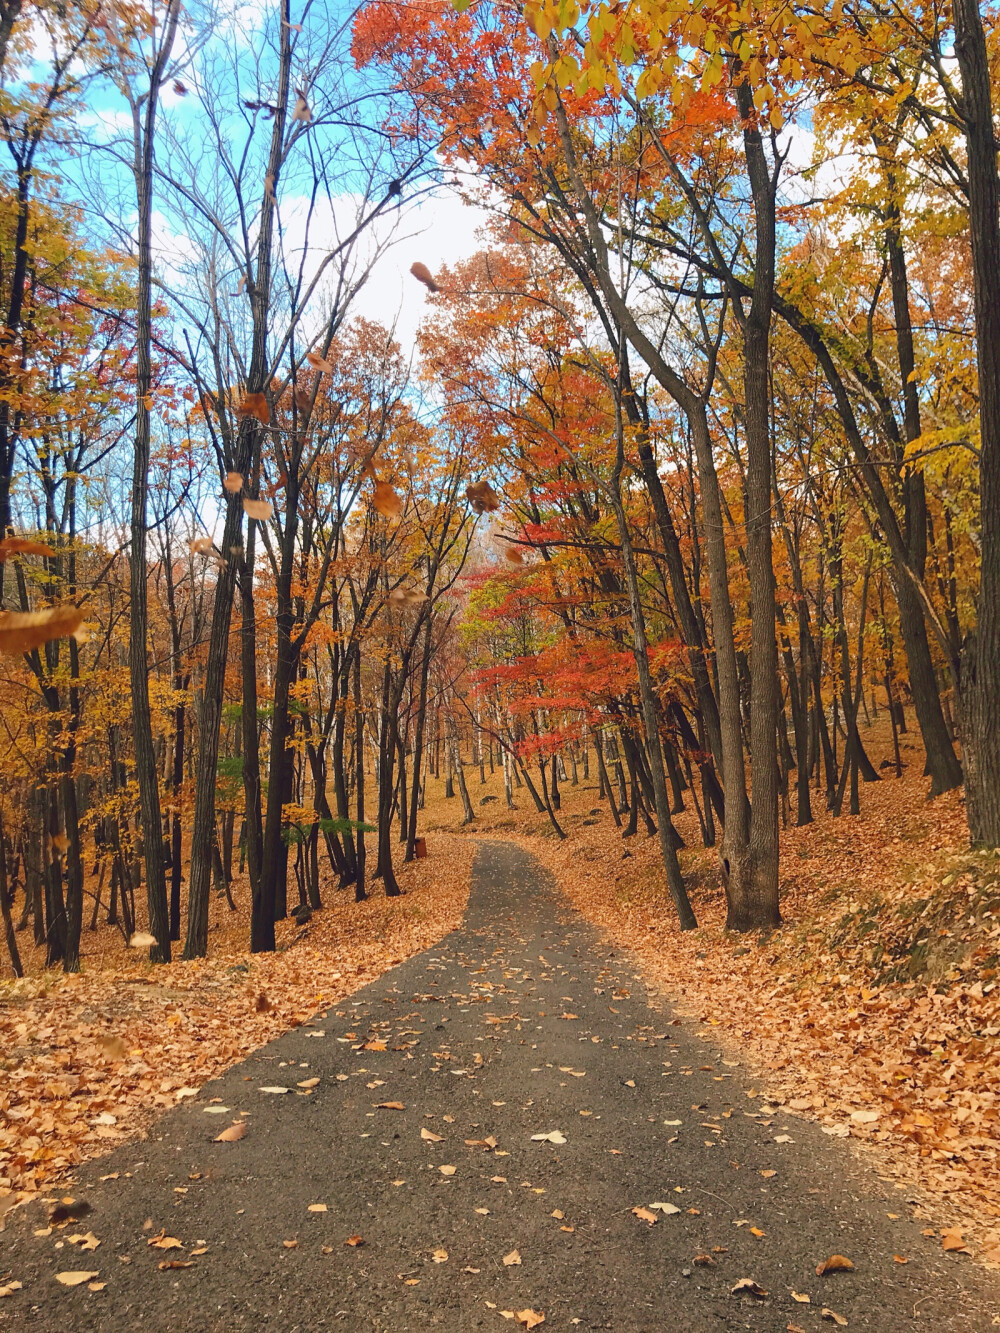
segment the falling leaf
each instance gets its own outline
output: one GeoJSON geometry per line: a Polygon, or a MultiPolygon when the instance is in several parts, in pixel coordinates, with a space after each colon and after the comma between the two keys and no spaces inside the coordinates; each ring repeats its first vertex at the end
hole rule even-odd
{"type": "Polygon", "coordinates": [[[798,1303],[806,1304],[811,1303],[811,1299],[809,1295],[792,1290],[791,1295],[792,1299],[798,1303]]]}
{"type": "Polygon", "coordinates": [[[730,1289],[732,1294],[740,1295],[745,1294],[752,1295],[759,1299],[764,1299],[768,1294],[767,1290],[762,1288],[754,1280],[747,1278],[742,1278],[730,1289]]]}
{"type": "Polygon", "coordinates": [[[404,1103],[394,1101],[392,1102],[384,1102],[376,1105],[376,1109],[405,1110],[404,1103]]]}
{"type": "Polygon", "coordinates": [[[264,178],[264,188],[266,197],[272,201],[276,201],[275,188],[274,190],[275,180],[273,173],[267,173],[264,178]]]}
{"type": "Polygon", "coordinates": [[[390,484],[380,481],[375,482],[373,497],[373,506],[380,515],[389,518],[395,518],[401,516],[403,509],[402,501],[390,484]]]}
{"type": "Polygon", "coordinates": [[[848,1327],[848,1321],[846,1318],[832,1310],[825,1307],[821,1311],[821,1317],[825,1320],[832,1322],[841,1327],[848,1327]]]}
{"type": "Polygon", "coordinates": [[[247,392],[237,410],[238,419],[255,418],[264,426],[270,425],[270,413],[265,393],[260,392],[247,392]]]}
{"type": "Polygon", "coordinates": [[[816,1274],[820,1276],[837,1271],[850,1271],[854,1269],[854,1263],[844,1255],[834,1254],[816,1266],[816,1274]]]}
{"type": "Polygon", "coordinates": [[[416,261],[411,265],[410,272],[415,278],[429,289],[433,293],[439,292],[440,288],[427,266],[420,261],[416,261]]]}
{"type": "Polygon", "coordinates": [[[190,540],[189,547],[192,554],[205,554],[210,553],[213,549],[213,539],[207,535],[190,540]]]}
{"type": "Polygon", "coordinates": [[[532,1141],[547,1142],[557,1145],[564,1145],[567,1141],[563,1134],[558,1130],[554,1130],[549,1132],[531,1135],[532,1141]]]}
{"type": "Polygon", "coordinates": [[[63,1285],[68,1286],[78,1286],[95,1279],[99,1277],[99,1270],[91,1271],[63,1271],[55,1274],[56,1280],[63,1285]]]}
{"type": "Polygon", "coordinates": [[[233,471],[228,471],[223,481],[223,487],[225,491],[231,494],[236,494],[242,489],[244,480],[241,473],[233,471]]]}
{"type": "Polygon", "coordinates": [[[524,565],[524,555],[520,547],[515,545],[506,545],[504,549],[504,555],[508,562],[515,565],[524,565]]]}
{"type": "Polygon", "coordinates": [[[243,1138],[247,1130],[246,1122],[240,1121],[228,1127],[215,1137],[214,1142],[234,1142],[243,1138]]]}
{"type": "Polygon", "coordinates": [[[442,1165],[438,1167],[440,1173],[446,1176],[453,1176],[456,1172],[457,1168],[453,1165],[442,1165]]]}
{"type": "Polygon", "coordinates": [[[941,1231],[942,1247],[947,1252],[965,1253],[969,1252],[959,1228],[953,1227],[941,1231]]]}
{"type": "Polygon", "coordinates": [[[163,1271],[189,1268],[195,1266],[193,1260],[162,1260],[157,1265],[158,1270],[163,1271]]]}
{"type": "Polygon", "coordinates": [[[273,513],[273,505],[269,501],[244,497],[242,504],[244,511],[250,519],[263,522],[269,519],[273,513]]]}
{"type": "Polygon", "coordinates": [[[309,106],[305,93],[300,89],[296,89],[296,101],[292,115],[293,121],[297,121],[308,124],[312,121],[312,112],[309,106]]]}
{"type": "Polygon", "coordinates": [[[465,495],[475,514],[491,513],[500,508],[500,498],[494,489],[484,480],[467,485],[465,495]]]}
{"type": "Polygon", "coordinates": [[[295,389],[293,396],[295,406],[301,411],[308,411],[312,404],[312,396],[311,391],[306,388],[300,387],[295,389]]]}
{"type": "Polygon", "coordinates": [[[654,1225],[658,1220],[655,1213],[649,1209],[642,1206],[637,1206],[632,1208],[632,1213],[641,1219],[647,1222],[650,1226],[654,1225]]]}
{"type": "Polygon", "coordinates": [[[312,352],[306,353],[306,359],[309,365],[314,369],[331,375],[335,372],[335,368],[333,364],[318,353],[312,352]]]}
{"type": "Polygon", "coordinates": [[[41,610],[26,612],[0,612],[0,653],[19,654],[41,646],[55,639],[80,636],[84,613],[74,604],[67,602],[41,610]]]}
{"type": "Polygon", "coordinates": [[[350,1247],[357,1248],[362,1246],[366,1243],[361,1235],[352,1235],[345,1240],[344,1244],[350,1247]]]}
{"type": "Polygon", "coordinates": [[[28,538],[9,536],[0,541],[0,564],[12,556],[21,555],[32,555],[44,557],[52,557],[56,554],[52,548],[40,542],[28,538]]]}
{"type": "Polygon", "coordinates": [[[519,1251],[515,1249],[504,1255],[502,1261],[505,1266],[519,1266],[523,1263],[519,1251]]]}
{"type": "Polygon", "coordinates": [[[172,87],[175,95],[182,97],[187,95],[188,90],[185,84],[180,79],[174,79],[172,87]]]}
{"type": "Polygon", "coordinates": [[[129,941],[129,947],[134,948],[146,948],[155,946],[157,942],[156,938],[150,933],[146,931],[138,931],[133,933],[129,941]]]}
{"type": "Polygon", "coordinates": [[[421,1138],[430,1142],[440,1142],[444,1141],[444,1137],[433,1132],[425,1127],[421,1127],[420,1134],[421,1138]]]}
{"type": "Polygon", "coordinates": [[[438,1248],[433,1251],[431,1256],[434,1263],[439,1264],[446,1262],[449,1258],[448,1251],[442,1248],[438,1248]]]}

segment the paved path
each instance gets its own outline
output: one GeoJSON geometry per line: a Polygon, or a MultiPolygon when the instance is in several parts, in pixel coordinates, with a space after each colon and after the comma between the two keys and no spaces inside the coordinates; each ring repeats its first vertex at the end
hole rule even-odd
{"type": "Polygon", "coordinates": [[[150,1141],[130,1144],[82,1170],[72,1193],[93,1205],[85,1220],[40,1237],[41,1207],[17,1217],[0,1237],[0,1268],[25,1286],[0,1304],[0,1327],[67,1333],[368,1330],[517,1330],[501,1311],[545,1313],[545,1328],[680,1333],[835,1328],[820,1312],[828,1306],[854,1330],[985,1330],[1000,1322],[997,1286],[967,1256],[943,1254],[939,1241],[923,1237],[903,1194],[870,1178],[844,1145],[797,1118],[762,1112],[740,1072],[690,1026],[650,1003],[633,967],[560,899],[534,858],[501,842],[481,844],[465,927],[307,1025],[270,1044],[157,1122],[150,1141]],[[98,1270],[101,1291],[59,1286],[57,1270],[98,1270]],[[817,1277],[816,1264],[836,1252],[853,1259],[855,1270],[817,1277]],[[244,1111],[248,1131],[238,1143],[212,1140],[244,1111]],[[102,1243],[80,1254],[67,1236],[91,1230],[102,1243]],[[740,1279],[752,1279],[768,1295],[732,1294],[740,1279]],[[660,1203],[681,1211],[653,1210],[654,1226],[631,1210],[660,1203]],[[183,1246],[166,1250],[147,1243],[162,1232],[183,1246]],[[532,1140],[558,1130],[566,1143],[532,1140]]]}

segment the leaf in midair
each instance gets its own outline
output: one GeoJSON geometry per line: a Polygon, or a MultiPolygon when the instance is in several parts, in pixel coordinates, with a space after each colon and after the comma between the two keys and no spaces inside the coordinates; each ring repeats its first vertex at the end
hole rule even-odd
{"type": "Polygon", "coordinates": [[[465,492],[466,498],[476,514],[490,513],[500,509],[500,497],[486,480],[468,484],[465,492]]]}
{"type": "Polygon", "coordinates": [[[83,612],[74,603],[62,603],[42,610],[27,612],[0,612],[0,653],[19,654],[42,646],[51,640],[70,637],[80,638],[83,612]]]}
{"type": "Polygon", "coordinates": [[[240,1121],[235,1123],[228,1127],[215,1137],[215,1142],[233,1142],[238,1141],[244,1137],[247,1127],[245,1121],[240,1121]]]}
{"type": "Polygon", "coordinates": [[[293,396],[296,407],[301,411],[307,411],[311,408],[312,398],[311,391],[303,387],[297,387],[294,392],[293,396]]]}
{"type": "Polygon", "coordinates": [[[504,551],[505,557],[509,563],[520,566],[524,564],[524,556],[523,552],[519,546],[507,544],[504,551]]]}
{"type": "Polygon", "coordinates": [[[273,505],[269,501],[244,497],[243,506],[244,511],[250,519],[263,522],[269,519],[273,513],[273,505]]]}
{"type": "Polygon", "coordinates": [[[213,551],[213,539],[209,536],[203,536],[191,540],[189,546],[192,554],[207,554],[213,551]]]}
{"type": "Polygon", "coordinates": [[[91,1271],[81,1271],[63,1271],[55,1274],[56,1281],[66,1286],[77,1286],[95,1279],[99,1276],[99,1270],[91,1271]]]}
{"type": "Polygon", "coordinates": [[[397,518],[403,513],[403,506],[402,501],[391,485],[382,481],[376,481],[374,487],[373,506],[378,513],[387,518],[397,518]]]}
{"type": "Polygon", "coordinates": [[[264,179],[264,188],[266,197],[272,201],[276,200],[274,185],[275,183],[273,174],[267,173],[264,179]]]}
{"type": "Polygon", "coordinates": [[[228,471],[223,481],[223,487],[226,492],[230,494],[236,494],[242,489],[244,480],[241,473],[234,471],[228,471]]]}
{"type": "Polygon", "coordinates": [[[237,410],[236,416],[241,419],[253,417],[263,425],[268,425],[270,421],[270,414],[265,393],[260,392],[246,393],[237,410]]]}
{"type": "Polygon", "coordinates": [[[850,1271],[854,1269],[854,1263],[844,1255],[834,1254],[816,1266],[816,1274],[820,1276],[837,1271],[850,1271]]]}
{"type": "Polygon", "coordinates": [[[52,557],[55,553],[52,548],[31,539],[13,536],[9,536],[0,541],[0,564],[12,556],[21,555],[34,555],[44,557],[52,557]]]}
{"type": "Polygon", "coordinates": [[[323,358],[320,354],[313,352],[309,352],[306,356],[306,360],[311,367],[322,373],[333,374],[335,369],[334,365],[328,360],[323,358]]]}
{"type": "Polygon", "coordinates": [[[129,941],[129,947],[136,948],[146,948],[155,946],[157,942],[156,938],[149,931],[135,931],[129,941]]]}
{"type": "Polygon", "coordinates": [[[296,100],[292,116],[292,120],[308,124],[313,120],[312,112],[309,106],[305,92],[296,88],[296,100]]]}
{"type": "Polygon", "coordinates": [[[411,265],[410,272],[413,276],[433,293],[439,292],[440,288],[427,266],[420,261],[416,261],[411,265]]]}

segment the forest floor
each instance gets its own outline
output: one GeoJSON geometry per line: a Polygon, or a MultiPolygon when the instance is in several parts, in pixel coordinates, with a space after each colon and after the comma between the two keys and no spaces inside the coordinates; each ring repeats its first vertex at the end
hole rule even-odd
{"type": "Polygon", "coordinates": [[[79,975],[44,970],[44,951],[30,947],[30,930],[18,936],[27,975],[20,981],[0,981],[0,1231],[8,1208],[65,1176],[77,1164],[147,1130],[155,1115],[195,1095],[199,1087],[253,1050],[442,938],[461,921],[467,901],[474,846],[465,838],[437,836],[433,857],[398,868],[403,896],[388,900],[376,883],[367,902],[355,904],[352,891],[323,886],[323,905],[302,928],[289,919],[277,924],[278,950],[269,956],[249,954],[249,888],[242,880],[233,884],[236,912],[229,910],[224,894],[212,895],[208,959],[153,967],[145,950],[129,949],[116,926],[83,932],[79,975]]]}
{"type": "Polygon", "coordinates": [[[636,972],[636,962],[570,906],[539,859],[507,841],[483,839],[478,843],[468,908],[460,929],[262,1048],[159,1118],[144,1142],[121,1144],[106,1160],[83,1167],[51,1197],[15,1210],[0,1247],[0,1328],[77,1333],[317,1333],[334,1329],[388,1333],[442,1328],[451,1333],[527,1328],[695,1333],[816,1333],[832,1325],[858,1333],[984,1333],[1000,1324],[998,1283],[964,1253],[951,1207],[940,1207],[930,1226],[896,1185],[883,1183],[840,1142],[754,1094],[753,1074],[696,1021],[680,1018],[636,972]]]}
{"type": "MultiPolygon", "coordinates": [[[[741,938],[727,933],[716,851],[702,849],[695,812],[690,808],[675,821],[688,846],[680,857],[700,926],[695,932],[680,933],[663,877],[657,840],[641,834],[623,843],[593,777],[562,785],[562,843],[523,787],[515,793],[516,812],[506,809],[499,770],[482,785],[476,768],[465,769],[477,820],[466,834],[503,837],[531,849],[580,911],[638,959],[646,977],[702,1025],[701,1039],[726,1046],[755,1072],[758,1102],[819,1123],[827,1135],[852,1139],[883,1175],[924,1193],[929,1216],[944,1206],[961,1222],[967,1241],[985,1263],[1000,1262],[1000,857],[969,851],[962,799],[954,792],[929,802],[919,742],[903,737],[903,778],[886,769],[882,781],[861,787],[861,815],[832,817],[814,792],[814,824],[782,830],[782,929],[741,938]]],[[[434,783],[425,816],[431,848],[440,830],[459,828],[463,809],[434,783]]],[[[885,755],[887,738],[877,725],[864,739],[876,766],[885,755]]]]}

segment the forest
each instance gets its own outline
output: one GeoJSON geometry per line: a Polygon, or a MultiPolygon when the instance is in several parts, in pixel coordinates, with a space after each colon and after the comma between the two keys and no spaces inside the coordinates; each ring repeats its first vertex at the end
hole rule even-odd
{"type": "Polygon", "coordinates": [[[998,977],[1000,953],[1000,47],[991,4],[866,0],[747,5],[744,0],[308,0],[248,8],[225,0],[0,0],[0,896],[5,944],[0,951],[0,1201],[25,1199],[125,1133],[77,1114],[71,1064],[103,1068],[142,1044],[148,1064],[116,1076],[121,1103],[148,1117],[268,1039],[458,927],[479,838],[529,846],[570,901],[698,1014],[753,1051],[795,1110],[821,1118],[842,1099],[849,1127],[907,1179],[972,1209],[962,1224],[1000,1261],[998,977]],[[838,1070],[821,1064],[831,1032],[855,1048],[838,1070]],[[143,1017],[127,994],[137,980],[163,992],[143,1017]],[[171,1038],[170,1088],[150,1056],[171,1038]],[[435,235],[447,199],[459,230],[435,235]]]}

